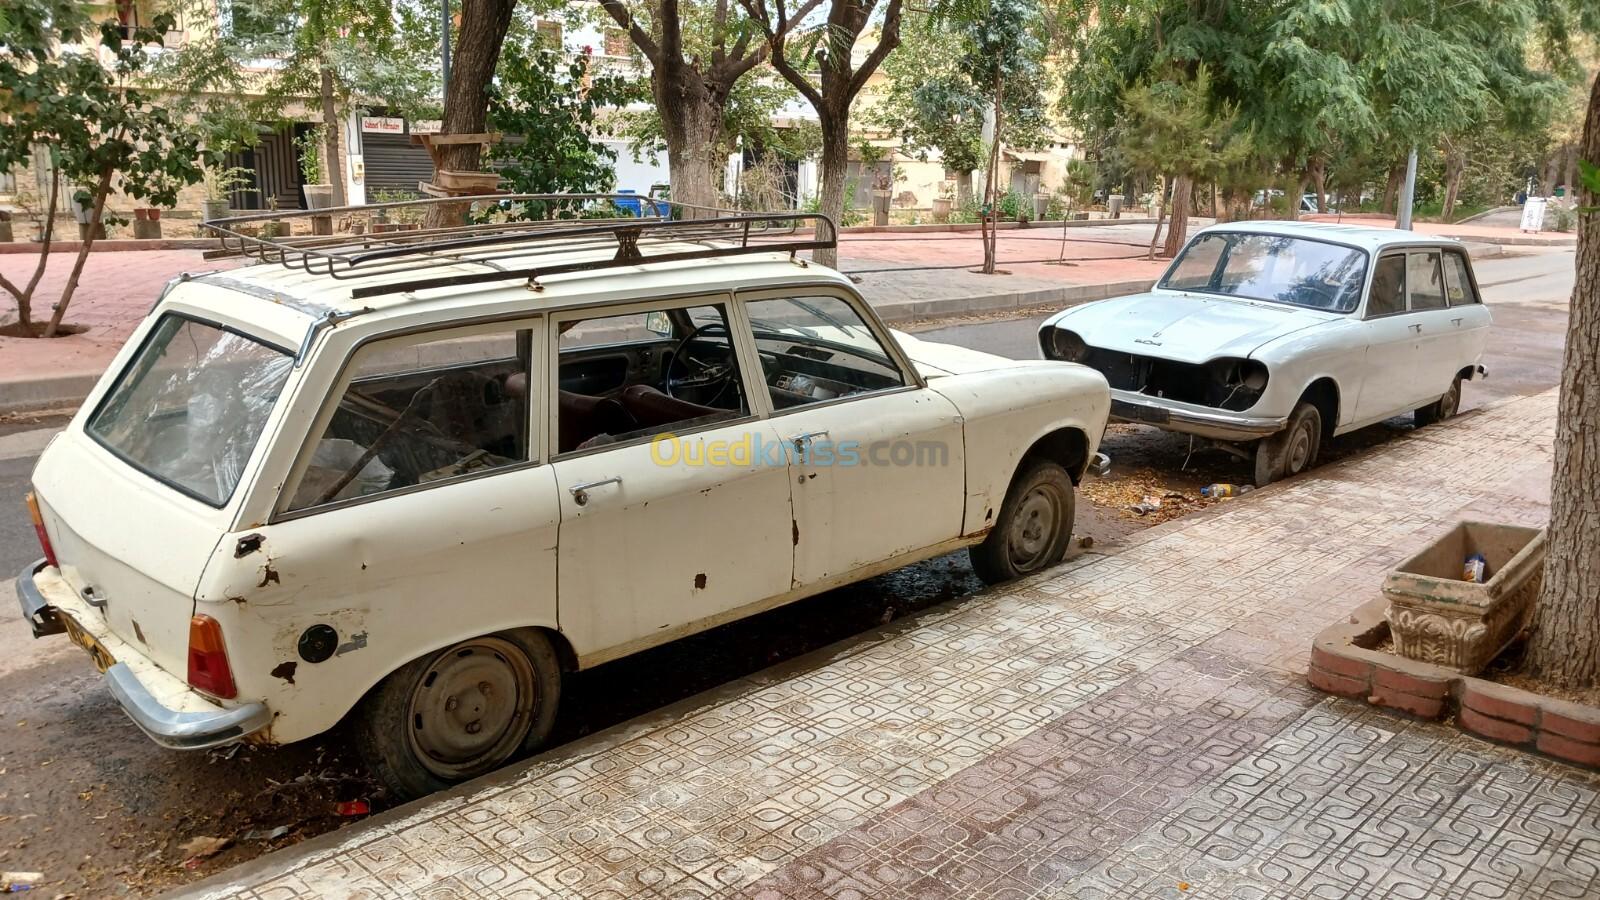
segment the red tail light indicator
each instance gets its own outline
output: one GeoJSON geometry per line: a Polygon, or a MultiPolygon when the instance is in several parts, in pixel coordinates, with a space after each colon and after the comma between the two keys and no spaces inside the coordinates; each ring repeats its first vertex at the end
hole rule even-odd
{"type": "Polygon", "coordinates": [[[27,507],[47,564],[52,567],[58,567],[58,562],[46,530],[43,517],[37,500],[33,492],[29,492],[24,499],[27,507]]]}
{"type": "Polygon", "coordinates": [[[232,699],[237,696],[237,690],[228,661],[220,624],[208,615],[196,614],[191,619],[188,653],[187,681],[195,689],[220,699],[232,699]]]}

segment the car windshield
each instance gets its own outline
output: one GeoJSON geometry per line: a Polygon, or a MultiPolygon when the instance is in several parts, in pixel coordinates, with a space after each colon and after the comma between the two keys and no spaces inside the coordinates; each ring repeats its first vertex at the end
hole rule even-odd
{"type": "Polygon", "coordinates": [[[1351,312],[1357,307],[1366,272],[1367,254],[1361,250],[1315,240],[1260,233],[1208,232],[1189,243],[1159,285],[1167,289],[1224,295],[1338,312],[1351,312]]]}
{"type": "Polygon", "coordinates": [[[86,429],[97,440],[135,468],[212,505],[221,507],[232,494],[294,363],[289,353],[238,333],[169,313],[156,325],[89,421],[86,429]]]}

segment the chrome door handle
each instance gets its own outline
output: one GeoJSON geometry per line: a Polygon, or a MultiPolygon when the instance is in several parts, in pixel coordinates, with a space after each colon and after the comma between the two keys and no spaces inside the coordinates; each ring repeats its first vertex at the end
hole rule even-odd
{"type": "Polygon", "coordinates": [[[1408,327],[1412,332],[1421,334],[1422,329],[1422,324],[1410,324],[1408,327]]]}
{"type": "Polygon", "coordinates": [[[93,586],[87,586],[80,590],[80,595],[85,602],[90,606],[97,609],[104,609],[108,604],[108,598],[102,594],[98,594],[96,590],[93,586]]]}
{"type": "Polygon", "coordinates": [[[830,431],[824,430],[819,431],[809,432],[796,436],[792,439],[797,449],[803,448],[807,444],[818,438],[827,437],[830,431]]]}
{"type": "Polygon", "coordinates": [[[618,475],[573,486],[569,489],[576,504],[580,506],[586,505],[589,499],[589,491],[608,484],[622,485],[622,476],[618,475]]]}

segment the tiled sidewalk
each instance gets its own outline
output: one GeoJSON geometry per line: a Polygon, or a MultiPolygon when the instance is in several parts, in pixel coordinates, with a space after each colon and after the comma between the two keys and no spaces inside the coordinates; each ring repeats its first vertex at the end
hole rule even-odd
{"type": "Polygon", "coordinates": [[[1298,481],[1152,531],[1116,556],[1086,558],[1058,572],[965,601],[812,655],[563,748],[515,772],[227,872],[199,889],[215,897],[1017,897],[1594,897],[1600,890],[1600,776],[1309,691],[1302,672],[1312,634],[1373,594],[1384,570],[1463,513],[1531,523],[1544,518],[1555,395],[1548,393],[1457,419],[1298,481]]]}

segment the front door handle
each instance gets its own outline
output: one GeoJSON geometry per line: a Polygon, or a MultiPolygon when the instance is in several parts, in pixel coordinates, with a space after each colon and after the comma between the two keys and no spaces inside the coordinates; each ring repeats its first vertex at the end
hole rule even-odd
{"type": "Polygon", "coordinates": [[[810,432],[799,435],[792,439],[797,450],[803,450],[806,445],[818,438],[828,437],[829,433],[826,429],[820,431],[810,432]]]}
{"type": "Polygon", "coordinates": [[[1415,324],[1411,324],[1407,327],[1414,333],[1420,334],[1422,330],[1422,325],[1419,323],[1415,324]]]}
{"type": "Polygon", "coordinates": [[[586,505],[589,500],[589,492],[594,489],[609,484],[622,485],[622,476],[618,475],[573,486],[570,490],[575,503],[580,506],[586,505]]]}
{"type": "Polygon", "coordinates": [[[1463,318],[1458,317],[1451,320],[1454,326],[1460,327],[1463,321],[1463,318]]]}

